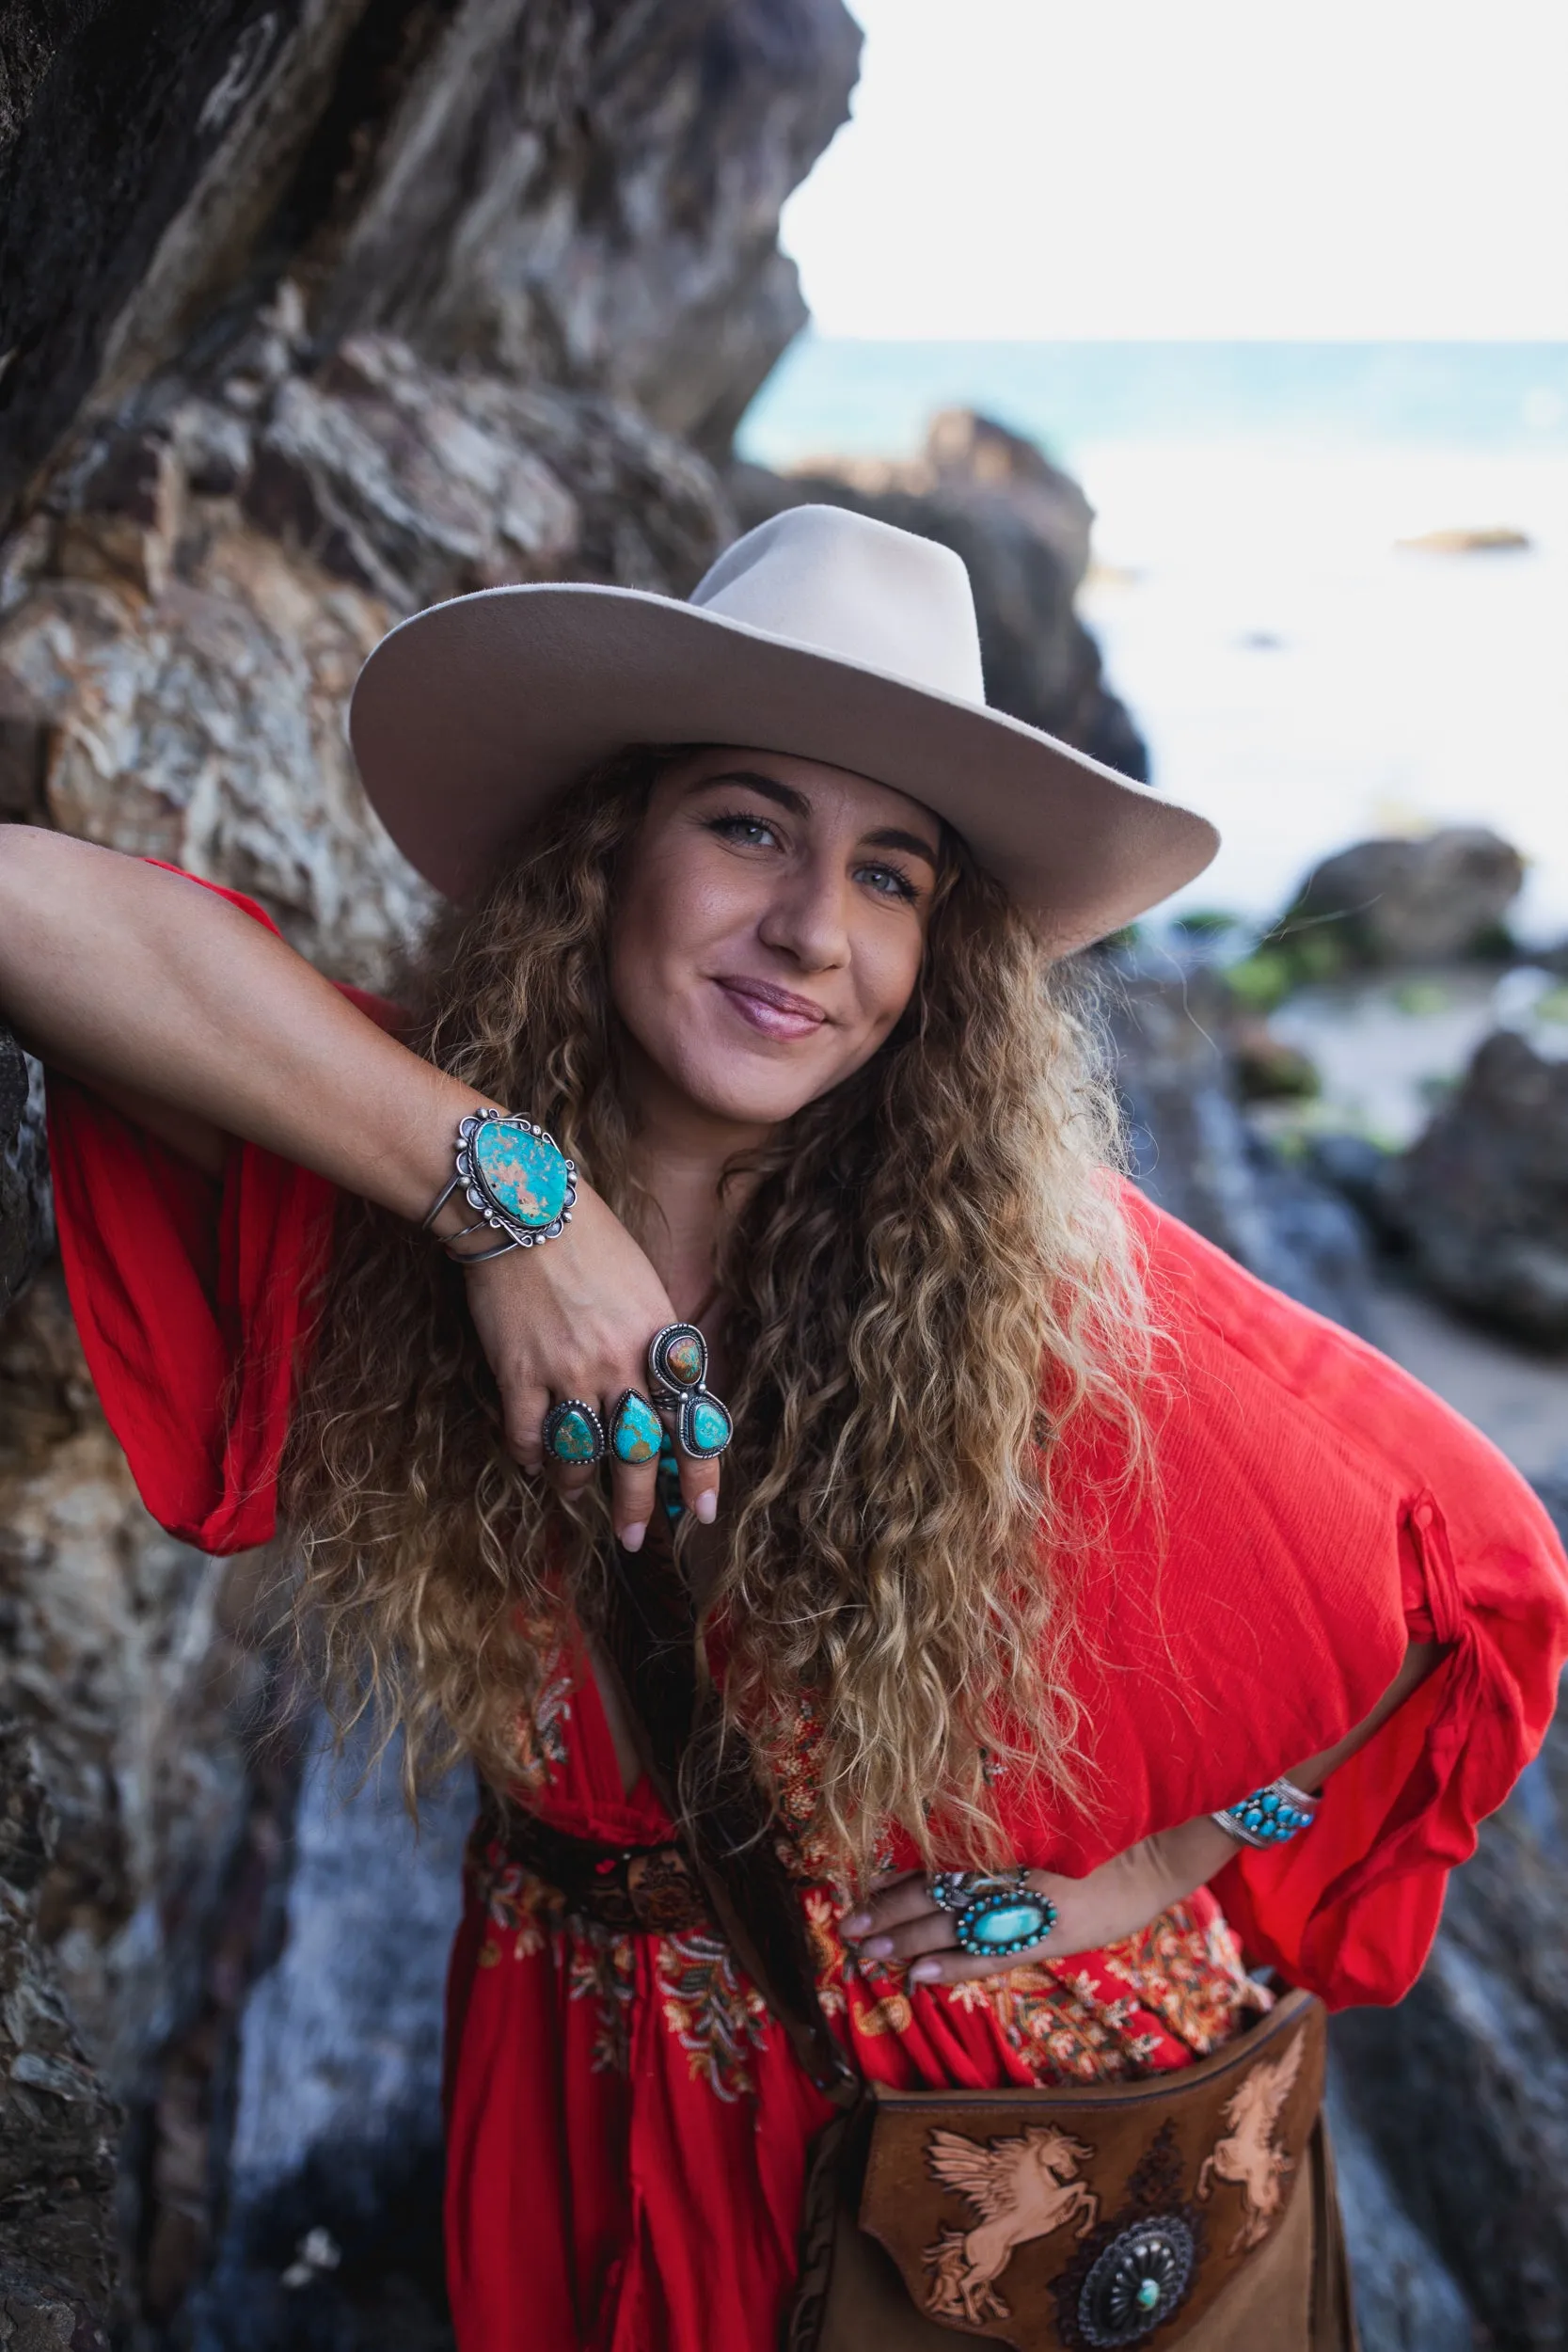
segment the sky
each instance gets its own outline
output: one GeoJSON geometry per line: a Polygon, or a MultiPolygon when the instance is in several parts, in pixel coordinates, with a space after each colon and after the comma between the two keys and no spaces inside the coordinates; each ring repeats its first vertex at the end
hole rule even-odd
{"type": "Polygon", "coordinates": [[[1568,340],[1568,0],[849,0],[867,38],[854,117],[785,211],[784,236],[821,333],[893,339],[1216,338],[1568,340]]]}

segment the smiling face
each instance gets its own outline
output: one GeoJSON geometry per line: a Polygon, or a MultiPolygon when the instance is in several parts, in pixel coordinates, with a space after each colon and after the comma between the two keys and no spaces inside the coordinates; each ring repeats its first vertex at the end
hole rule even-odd
{"type": "Polygon", "coordinates": [[[611,954],[612,999],[634,1045],[634,1080],[668,1091],[713,1120],[752,1130],[783,1120],[863,1066],[894,1028],[909,1003],[918,977],[941,857],[940,823],[926,808],[894,790],[833,767],[773,753],[715,748],[685,757],[661,774],[624,870],[611,954]]]}

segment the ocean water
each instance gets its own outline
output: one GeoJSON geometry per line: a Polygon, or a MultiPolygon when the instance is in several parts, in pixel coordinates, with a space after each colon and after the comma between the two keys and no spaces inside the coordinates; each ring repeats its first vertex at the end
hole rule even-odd
{"type": "Polygon", "coordinates": [[[741,427],[744,453],[783,468],[826,453],[911,453],[935,407],[971,404],[1037,439],[1082,481],[1096,509],[1095,566],[1081,606],[1150,746],[1157,787],[1211,816],[1226,838],[1217,863],[1174,903],[1267,919],[1315,859],[1355,837],[1457,822],[1487,822],[1514,841],[1530,862],[1516,928],[1543,944],[1568,936],[1568,345],[891,344],[803,338],[779,366],[741,427]],[[1434,532],[1500,528],[1528,542],[1508,552],[1439,553],[1402,544],[1434,532]]]}

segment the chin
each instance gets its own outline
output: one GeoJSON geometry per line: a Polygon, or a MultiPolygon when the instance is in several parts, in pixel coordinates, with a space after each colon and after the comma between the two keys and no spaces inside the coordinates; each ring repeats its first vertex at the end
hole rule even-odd
{"type": "Polygon", "coordinates": [[[786,1120],[836,1081],[834,1074],[791,1067],[768,1057],[726,1053],[680,1056],[668,1074],[690,1102],[708,1116],[741,1127],[772,1126],[786,1120]]]}
{"type": "Polygon", "coordinates": [[[791,1118],[822,1089],[809,1087],[737,1082],[733,1079],[712,1078],[697,1081],[687,1078],[683,1087],[694,1103],[710,1117],[721,1119],[738,1127],[775,1126],[791,1118]]]}

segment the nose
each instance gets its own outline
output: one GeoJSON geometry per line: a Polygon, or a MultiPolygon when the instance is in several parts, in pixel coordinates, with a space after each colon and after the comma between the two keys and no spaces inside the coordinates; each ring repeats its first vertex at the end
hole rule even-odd
{"type": "Polygon", "coordinates": [[[849,956],[848,896],[852,886],[839,861],[812,856],[780,876],[778,889],[770,899],[758,927],[758,935],[767,946],[788,957],[802,972],[817,972],[842,967],[849,956]]]}

